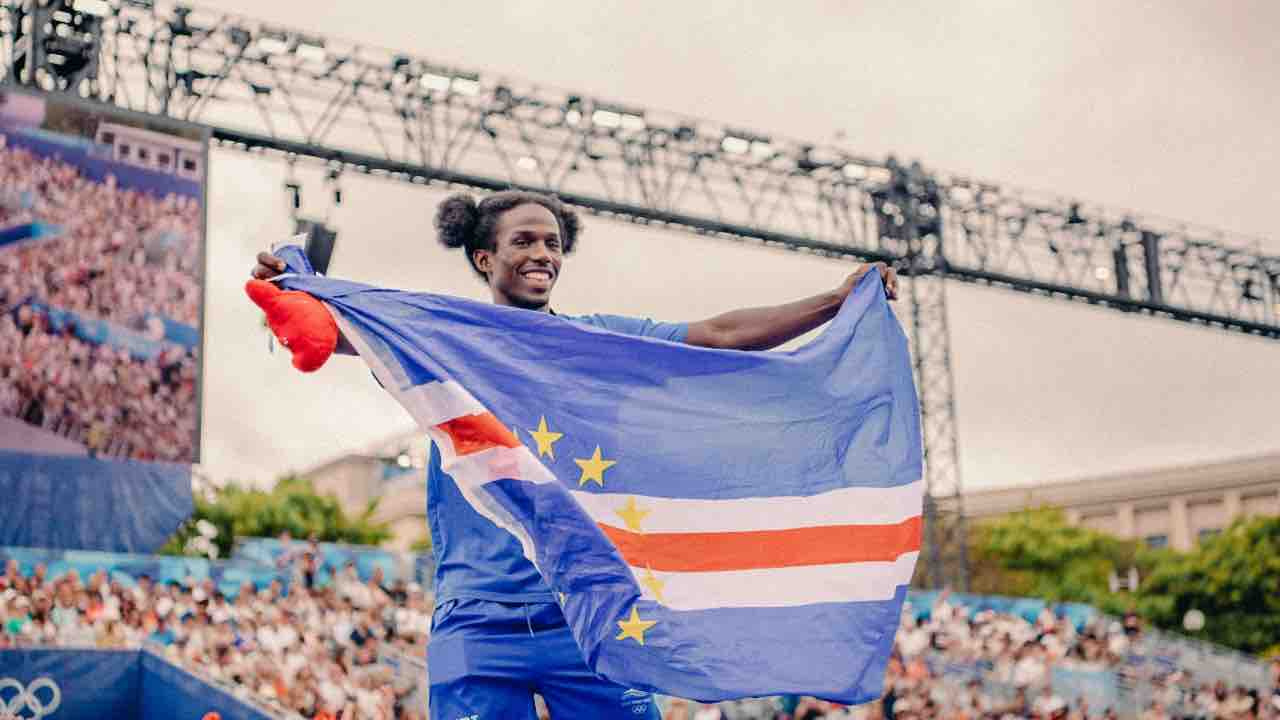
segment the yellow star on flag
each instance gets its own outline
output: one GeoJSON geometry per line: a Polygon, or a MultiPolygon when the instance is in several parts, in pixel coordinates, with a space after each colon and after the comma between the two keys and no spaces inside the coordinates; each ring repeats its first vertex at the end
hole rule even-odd
{"type": "Polygon", "coordinates": [[[637,641],[640,645],[644,645],[644,633],[657,623],[654,621],[641,619],[638,613],[638,609],[633,605],[630,616],[627,620],[621,620],[616,622],[622,631],[615,637],[619,640],[623,640],[627,638],[631,638],[637,641]]]}
{"type": "Polygon", "coordinates": [[[646,565],[644,576],[641,579],[641,584],[651,592],[656,600],[661,603],[666,603],[662,595],[662,591],[665,585],[665,581],[659,580],[653,573],[650,567],[646,565]]]}
{"type": "Polygon", "coordinates": [[[563,433],[555,432],[551,432],[548,428],[545,416],[542,416],[536,430],[525,430],[536,442],[539,457],[546,455],[554,460],[553,444],[563,437],[563,433]]]}
{"type": "Polygon", "coordinates": [[[604,484],[603,475],[604,471],[616,464],[616,461],[602,459],[600,446],[596,446],[595,451],[590,459],[575,459],[574,462],[581,468],[582,472],[579,482],[579,487],[583,486],[589,481],[595,482],[603,488],[604,484]]]}
{"type": "Polygon", "coordinates": [[[629,529],[634,532],[639,532],[642,530],[641,525],[641,521],[652,511],[643,509],[638,506],[634,497],[630,497],[625,505],[616,509],[616,514],[622,518],[629,529]]]}

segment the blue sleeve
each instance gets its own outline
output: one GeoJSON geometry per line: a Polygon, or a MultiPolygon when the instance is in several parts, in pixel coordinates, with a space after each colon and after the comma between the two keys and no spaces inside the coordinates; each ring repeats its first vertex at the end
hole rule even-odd
{"type": "Polygon", "coordinates": [[[567,319],[624,334],[654,338],[681,343],[685,341],[688,330],[688,323],[679,323],[657,322],[650,319],[604,314],[594,314],[581,316],[566,316],[567,319]]]}

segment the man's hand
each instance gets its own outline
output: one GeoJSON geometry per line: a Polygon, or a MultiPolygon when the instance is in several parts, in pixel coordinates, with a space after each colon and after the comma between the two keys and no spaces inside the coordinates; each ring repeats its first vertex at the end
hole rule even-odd
{"type": "Polygon", "coordinates": [[[261,252],[256,256],[257,263],[251,271],[251,277],[261,280],[265,280],[285,272],[286,268],[285,262],[281,259],[267,252],[261,252]]]}
{"type": "Polygon", "coordinates": [[[843,299],[849,295],[862,277],[873,270],[878,271],[884,285],[887,299],[892,301],[897,299],[897,275],[896,271],[883,262],[876,262],[861,265],[843,282],[838,291],[839,296],[843,299]]]}

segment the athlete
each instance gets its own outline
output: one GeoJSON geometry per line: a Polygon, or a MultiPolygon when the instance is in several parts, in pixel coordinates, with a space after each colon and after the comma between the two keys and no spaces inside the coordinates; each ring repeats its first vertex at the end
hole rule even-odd
{"type": "MultiPolygon", "coordinates": [[[[658,719],[659,712],[650,695],[598,678],[585,664],[553,594],[514,537],[477,513],[464,499],[453,479],[442,471],[439,449],[432,445],[427,477],[427,517],[436,560],[434,609],[428,656],[432,720],[535,720],[534,692],[543,695],[553,718],[658,719]]],[[[446,247],[463,249],[474,272],[488,285],[494,303],[553,314],[551,296],[565,257],[575,249],[580,230],[578,216],[554,197],[519,190],[495,193],[478,202],[466,194],[452,195],[440,205],[434,222],[439,239],[446,247]]],[[[860,278],[872,270],[880,273],[888,299],[897,299],[897,274],[882,263],[859,266],[837,289],[784,305],[736,310],[698,322],[672,323],[611,315],[564,316],[567,320],[602,327],[611,331],[715,348],[758,350],[774,348],[832,319],[860,278]]],[[[252,276],[264,279],[284,272],[284,262],[271,254],[260,253],[252,276]]],[[[338,352],[354,353],[343,338],[338,352]]]]}

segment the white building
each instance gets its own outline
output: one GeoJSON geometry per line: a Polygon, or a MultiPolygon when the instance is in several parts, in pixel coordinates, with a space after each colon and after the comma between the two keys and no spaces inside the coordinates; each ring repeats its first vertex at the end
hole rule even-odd
{"type": "Polygon", "coordinates": [[[964,499],[966,517],[979,519],[1042,506],[1062,507],[1071,522],[1129,539],[1140,539],[1150,546],[1189,550],[1203,537],[1219,532],[1239,517],[1280,514],[1280,453],[1211,463],[1112,474],[1069,481],[968,492],[964,499]]]}

